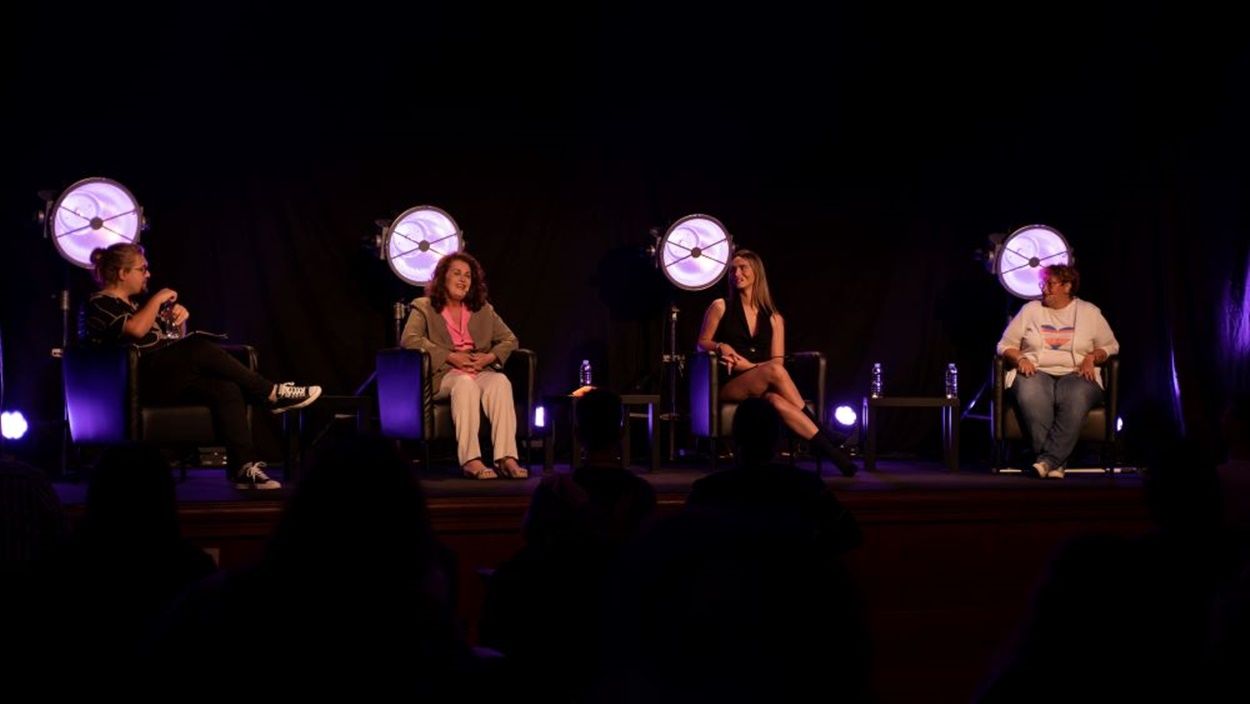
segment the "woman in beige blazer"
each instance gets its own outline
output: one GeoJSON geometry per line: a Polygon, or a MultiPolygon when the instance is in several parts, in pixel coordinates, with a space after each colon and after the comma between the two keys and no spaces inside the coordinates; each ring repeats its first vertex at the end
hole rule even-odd
{"type": "Polygon", "coordinates": [[[427,296],[414,300],[401,342],[401,347],[422,350],[430,354],[436,400],[449,397],[458,445],[458,458],[466,477],[478,479],[493,479],[500,475],[510,478],[526,478],[529,472],[517,461],[516,420],[511,384],[501,370],[508,356],[517,346],[517,339],[488,301],[484,271],[475,258],[465,252],[445,256],[437,265],[427,296]],[[494,469],[484,464],[478,440],[480,416],[483,409],[491,423],[494,454],[494,469]]]}

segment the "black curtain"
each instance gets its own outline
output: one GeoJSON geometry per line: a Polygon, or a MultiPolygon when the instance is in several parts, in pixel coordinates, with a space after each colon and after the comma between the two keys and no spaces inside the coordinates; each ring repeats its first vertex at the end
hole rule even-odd
{"type": "MultiPolygon", "coordinates": [[[[392,302],[416,295],[362,246],[375,224],[419,203],[436,204],[454,215],[488,274],[493,300],[526,346],[538,350],[543,391],[571,389],[580,359],[592,359],[598,381],[623,390],[658,389],[667,305],[680,307],[679,348],[691,348],[703,310],[719,290],[685,294],[668,287],[643,253],[650,230],[691,212],[713,213],[732,230],[737,244],[761,252],[794,349],[821,349],[830,356],[830,398],[857,404],[873,361],[883,362],[891,394],[940,394],[944,364],[958,362],[966,398],[979,388],[1006,317],[1019,307],[972,256],[990,234],[1037,222],[1055,225],[1074,244],[1083,274],[1083,296],[1101,307],[1124,345],[1125,404],[1181,393],[1177,409],[1191,430],[1207,435],[1230,388],[1245,387],[1247,350],[1234,344],[1247,286],[1247,51],[1234,23],[1149,3],[1063,3],[1014,11],[993,3],[923,9],[905,17],[866,2],[815,9],[770,5],[769,11],[637,6],[630,10],[493,8],[471,2],[384,10],[355,3],[317,14],[260,3],[203,8],[23,7],[5,30],[10,55],[2,129],[11,148],[2,183],[8,263],[2,280],[7,404],[53,420],[59,412],[55,362],[47,353],[60,337],[54,294],[66,280],[78,301],[90,288],[87,272],[67,269],[30,221],[40,188],[56,191],[85,176],[104,175],[125,183],[144,205],[153,227],[145,236],[155,285],[178,288],[195,325],[255,344],[267,376],[321,383],[332,393],[350,393],[370,374],[374,351],[390,342],[392,302]]],[[[936,443],[936,428],[900,417],[883,429],[902,448],[936,443]]]]}

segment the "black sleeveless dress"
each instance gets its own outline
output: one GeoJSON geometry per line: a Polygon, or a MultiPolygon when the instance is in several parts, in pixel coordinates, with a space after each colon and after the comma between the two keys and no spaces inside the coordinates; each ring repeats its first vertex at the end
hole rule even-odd
{"type": "Polygon", "coordinates": [[[771,358],[771,346],[773,333],[770,315],[757,308],[755,334],[751,336],[741,301],[726,299],[726,313],[721,319],[712,337],[715,342],[725,344],[731,347],[740,355],[753,363],[763,363],[771,358]]]}

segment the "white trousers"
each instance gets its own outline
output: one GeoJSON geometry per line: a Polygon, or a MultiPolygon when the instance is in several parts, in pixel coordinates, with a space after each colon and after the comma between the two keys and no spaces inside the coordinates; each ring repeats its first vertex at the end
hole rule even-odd
{"type": "Polygon", "coordinates": [[[516,418],[511,384],[506,375],[492,370],[482,370],[474,378],[453,369],[445,375],[435,398],[440,399],[451,397],[451,410],[458,446],[458,460],[462,466],[470,460],[482,457],[479,440],[480,414],[483,409],[492,426],[492,443],[496,462],[506,457],[519,458],[516,443],[516,418]]]}

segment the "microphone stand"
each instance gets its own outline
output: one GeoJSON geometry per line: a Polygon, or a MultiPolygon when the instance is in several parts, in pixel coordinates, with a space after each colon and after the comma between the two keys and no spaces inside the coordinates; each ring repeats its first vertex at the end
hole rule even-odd
{"type": "Polygon", "coordinates": [[[678,354],[676,345],[677,335],[677,325],[679,309],[675,304],[670,304],[668,315],[668,351],[661,356],[668,382],[669,400],[667,413],[661,413],[661,420],[669,421],[668,452],[668,462],[675,462],[676,450],[676,423],[680,416],[677,407],[677,400],[678,378],[684,371],[685,355],[678,354]]]}
{"type": "MultiPolygon", "coordinates": [[[[402,339],[402,333],[403,329],[409,309],[409,305],[402,299],[397,301],[392,305],[393,323],[393,341],[395,346],[399,346],[402,339]]],[[[376,381],[376,369],[357,387],[354,396],[363,396],[370,385],[376,381]]]]}

